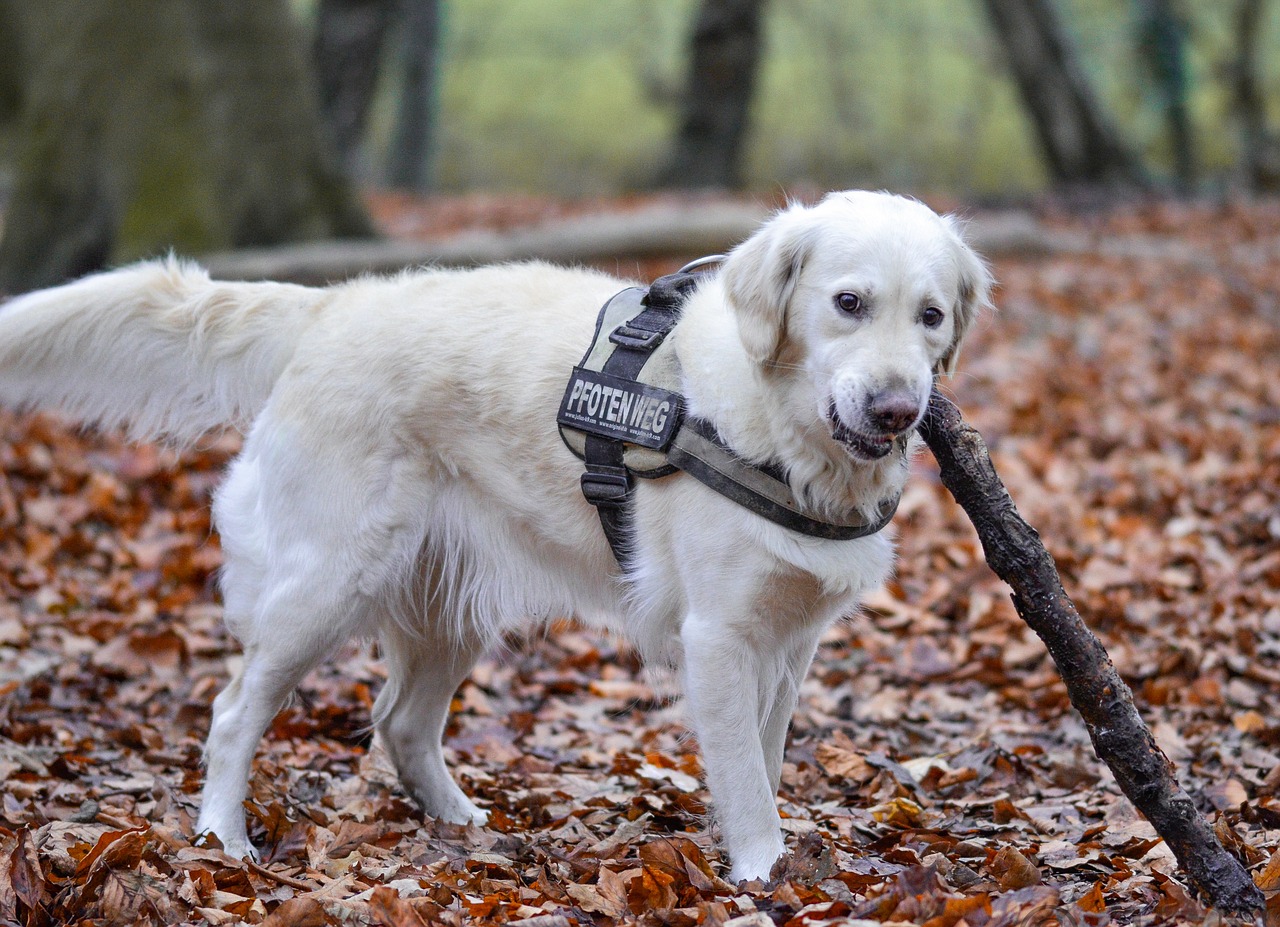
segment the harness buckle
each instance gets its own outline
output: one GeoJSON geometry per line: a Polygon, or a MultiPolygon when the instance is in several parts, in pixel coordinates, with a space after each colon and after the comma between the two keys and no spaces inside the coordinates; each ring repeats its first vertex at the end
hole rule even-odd
{"type": "Polygon", "coordinates": [[[588,502],[598,508],[602,507],[616,509],[622,507],[631,488],[631,476],[625,467],[605,465],[591,465],[590,469],[583,473],[580,480],[582,493],[588,502]]]}
{"type": "Polygon", "coordinates": [[[633,327],[625,322],[608,335],[610,342],[629,348],[646,351],[651,351],[661,344],[667,333],[666,331],[649,331],[633,327]]]}

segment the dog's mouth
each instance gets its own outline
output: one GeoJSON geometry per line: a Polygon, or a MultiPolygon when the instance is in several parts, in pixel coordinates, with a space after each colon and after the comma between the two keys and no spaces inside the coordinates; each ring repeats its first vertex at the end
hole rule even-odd
{"type": "Polygon", "coordinates": [[[827,415],[833,439],[840,443],[854,458],[872,461],[884,458],[892,449],[897,435],[893,433],[872,433],[855,430],[846,425],[839,415],[834,400],[828,404],[827,415]]]}

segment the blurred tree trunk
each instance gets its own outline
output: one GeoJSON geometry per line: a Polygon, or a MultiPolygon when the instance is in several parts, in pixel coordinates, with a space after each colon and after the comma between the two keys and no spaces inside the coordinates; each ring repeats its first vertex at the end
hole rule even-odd
{"type": "Polygon", "coordinates": [[[1109,121],[1095,95],[1052,0],[982,0],[1035,130],[1052,181],[1066,185],[1145,185],[1145,176],[1135,157],[1125,147],[1115,126],[1109,121]]]}
{"type": "Polygon", "coordinates": [[[1155,81],[1160,96],[1173,159],[1174,174],[1178,187],[1188,193],[1194,185],[1196,174],[1193,134],[1189,112],[1189,79],[1186,61],[1187,26],[1174,8],[1173,0],[1138,0],[1138,45],[1140,54],[1155,81]]]}
{"type": "Polygon", "coordinates": [[[436,139],[442,30],[442,5],[440,0],[402,0],[403,14],[401,51],[403,80],[396,122],[388,157],[388,180],[393,187],[425,193],[434,186],[436,139]]]}
{"type": "Polygon", "coordinates": [[[23,10],[17,0],[0,0],[0,127],[12,121],[20,113],[24,90],[26,61],[20,38],[23,32],[19,18],[23,10]]]}
{"type": "Polygon", "coordinates": [[[319,0],[313,54],[318,78],[321,108],[338,156],[349,177],[360,176],[360,145],[379,73],[385,37],[395,15],[396,0],[319,0]]]}
{"type": "Polygon", "coordinates": [[[741,183],[741,156],[761,55],[765,0],[702,0],[693,29],[688,77],[683,96],[680,125],[671,158],[660,179],[664,184],[682,187],[735,187],[741,183]]]}
{"type": "Polygon", "coordinates": [[[24,24],[32,33],[24,45],[41,51],[29,57],[14,193],[0,244],[0,290],[13,292],[57,282],[86,271],[170,249],[197,252],[308,239],[371,234],[369,223],[329,156],[303,44],[287,0],[47,0],[27,7],[24,24]]]}
{"type": "Polygon", "coordinates": [[[1243,129],[1243,161],[1248,182],[1256,190],[1270,192],[1280,191],[1280,139],[1268,129],[1265,101],[1259,77],[1259,47],[1263,31],[1264,0],[1239,0],[1236,10],[1235,23],[1237,54],[1234,70],[1234,105],[1243,129]]]}

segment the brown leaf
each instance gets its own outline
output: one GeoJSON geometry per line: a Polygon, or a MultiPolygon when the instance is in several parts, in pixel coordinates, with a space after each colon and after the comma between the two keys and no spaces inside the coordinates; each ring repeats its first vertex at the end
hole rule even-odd
{"type": "Polygon", "coordinates": [[[792,853],[783,856],[775,864],[770,875],[771,879],[797,883],[807,886],[813,885],[834,875],[838,868],[833,860],[830,848],[819,833],[815,831],[801,837],[792,853]]]}
{"type": "Polygon", "coordinates": [[[1263,851],[1242,840],[1239,834],[1221,814],[1214,822],[1213,831],[1224,847],[1243,860],[1247,866],[1255,865],[1267,859],[1267,854],[1263,851]]]}
{"type": "Polygon", "coordinates": [[[877,772],[854,747],[853,743],[843,731],[837,731],[829,740],[819,744],[815,751],[815,758],[824,771],[832,777],[848,779],[858,784],[870,781],[877,772]]]}
{"type": "Polygon", "coordinates": [[[970,923],[969,916],[980,911],[989,916],[991,909],[991,904],[989,896],[985,894],[947,898],[942,913],[924,922],[922,927],[954,927],[961,922],[970,923]]]}
{"type": "Polygon", "coordinates": [[[1155,912],[1157,916],[1171,919],[1176,922],[1190,923],[1203,921],[1204,909],[1179,882],[1157,871],[1153,875],[1162,896],[1156,906],[1155,912]]]}
{"type": "Polygon", "coordinates": [[[1272,855],[1263,869],[1254,874],[1254,880],[1259,889],[1265,892],[1280,891],[1280,850],[1276,850],[1272,855]]]}
{"type": "Polygon", "coordinates": [[[1040,873],[1035,865],[1013,846],[1007,846],[999,851],[988,865],[989,870],[995,875],[1001,888],[1006,891],[1021,889],[1038,884],[1042,881],[1040,873]]]}
{"type": "Polygon", "coordinates": [[[649,912],[668,910],[675,907],[678,902],[677,896],[672,887],[674,877],[658,869],[644,865],[627,883],[627,894],[629,910],[634,914],[639,915],[649,912]]]}
{"type": "Polygon", "coordinates": [[[285,900],[262,921],[261,927],[326,927],[334,922],[326,914],[322,905],[315,899],[303,895],[285,900]]]}
{"type": "Polygon", "coordinates": [[[588,848],[587,852],[601,859],[609,859],[625,855],[627,848],[636,840],[642,836],[651,822],[652,816],[650,812],[646,812],[634,820],[623,821],[610,836],[588,848]]]}
{"type": "Polygon", "coordinates": [[[1034,885],[993,897],[991,904],[992,913],[991,922],[996,924],[1023,925],[1056,924],[1055,911],[1059,908],[1060,894],[1056,888],[1044,885],[1034,885]]]}
{"type": "MultiPolygon", "coordinates": [[[[20,924],[18,910],[18,896],[14,888],[12,878],[13,865],[0,865],[0,922],[8,924],[20,924]]],[[[0,851],[11,858],[13,853],[17,851],[17,842],[15,838],[7,838],[0,842],[0,851]]]]}
{"type": "Polygon", "coordinates": [[[1243,733],[1256,733],[1267,729],[1268,723],[1264,717],[1256,710],[1248,710],[1237,714],[1232,717],[1232,724],[1239,731],[1243,733]]]}
{"type": "Polygon", "coordinates": [[[393,889],[383,886],[376,886],[368,902],[371,913],[383,927],[428,927],[427,921],[423,919],[410,903],[404,899],[393,889]]]}
{"type": "Polygon", "coordinates": [[[9,882],[18,900],[27,908],[28,912],[35,912],[45,907],[49,897],[46,881],[40,865],[36,848],[29,829],[23,828],[16,833],[16,842],[8,861],[9,882]]]}
{"type": "Polygon", "coordinates": [[[1101,880],[1095,882],[1087,893],[1077,900],[1076,904],[1084,911],[1091,913],[1101,913],[1107,910],[1103,892],[1103,884],[1101,880]]]}
{"type": "Polygon", "coordinates": [[[596,884],[570,883],[565,888],[566,893],[584,910],[591,913],[598,913],[613,919],[620,919],[629,912],[627,887],[621,876],[603,867],[599,871],[596,884]]]}
{"type": "Polygon", "coordinates": [[[142,830],[126,830],[103,833],[93,848],[78,864],[76,878],[81,878],[99,864],[106,868],[135,868],[140,860],[142,851],[146,843],[146,839],[142,830]]]}

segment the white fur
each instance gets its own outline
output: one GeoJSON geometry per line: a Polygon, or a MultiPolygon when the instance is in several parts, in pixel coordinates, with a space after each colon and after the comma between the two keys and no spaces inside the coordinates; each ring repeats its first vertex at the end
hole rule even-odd
{"type": "MultiPolygon", "coordinates": [[[[244,667],[214,704],[200,829],[214,831],[233,855],[251,854],[241,807],[254,750],[268,723],[304,673],[352,635],[381,635],[389,681],[374,714],[406,788],[429,814],[455,821],[485,821],[445,770],[440,742],[451,694],[486,647],[507,628],[569,614],[629,635],[649,658],[680,666],[734,878],[765,877],[784,848],[775,801],[787,726],[818,637],[892,569],[890,532],[848,542],[817,541],[768,523],[681,474],[636,485],[632,573],[621,577],[592,510],[578,491],[582,466],[561,443],[554,420],[563,385],[590,338],[598,308],[625,283],[598,273],[531,264],[361,280],[324,290],[283,285],[214,283],[194,266],[170,260],[139,265],[26,296],[0,308],[0,401],[57,404],[90,419],[188,440],[223,422],[248,423],[247,440],[214,504],[227,562],[222,579],[227,623],[245,647],[244,667]]],[[[674,337],[690,411],[711,420],[741,455],[783,463],[815,513],[870,512],[906,478],[907,461],[896,452],[874,460],[833,439],[832,409],[844,424],[865,432],[867,397],[887,386],[918,398],[922,413],[934,374],[951,365],[965,329],[988,295],[989,275],[947,222],[916,202],[884,194],[848,193],[782,212],[737,250],[689,299],[674,337]],[[842,290],[860,293],[867,312],[851,319],[832,302],[842,290]],[[930,330],[919,319],[925,304],[946,310],[946,322],[930,330]]]]}

